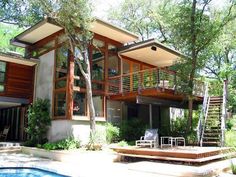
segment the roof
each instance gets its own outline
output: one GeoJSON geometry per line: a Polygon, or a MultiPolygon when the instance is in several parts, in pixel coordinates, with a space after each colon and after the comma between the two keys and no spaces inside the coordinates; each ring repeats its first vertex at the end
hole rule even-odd
{"type": "Polygon", "coordinates": [[[0,61],[4,61],[14,63],[25,65],[29,66],[33,66],[37,64],[38,62],[37,60],[31,59],[26,59],[20,56],[18,56],[10,54],[0,52],[0,61]]]}
{"type": "MultiPolygon", "coordinates": [[[[25,47],[33,44],[63,29],[63,28],[54,23],[52,19],[48,18],[39,22],[33,26],[18,35],[11,40],[11,44],[22,47],[25,47]]],[[[95,33],[106,37],[124,44],[130,42],[132,42],[138,40],[138,35],[136,35],[126,30],[113,25],[100,19],[96,18],[94,22],[92,22],[91,27],[91,31],[95,33]]]]}
{"type": "Polygon", "coordinates": [[[119,54],[130,58],[156,66],[161,67],[170,66],[172,65],[184,55],[177,51],[159,42],[154,39],[150,39],[145,41],[140,42],[130,45],[124,47],[119,50],[119,54]]]}

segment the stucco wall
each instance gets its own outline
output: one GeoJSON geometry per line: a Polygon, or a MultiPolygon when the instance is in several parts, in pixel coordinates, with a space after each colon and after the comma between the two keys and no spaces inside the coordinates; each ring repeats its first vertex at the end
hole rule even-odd
{"type": "MultiPolygon", "coordinates": [[[[48,133],[48,139],[50,142],[54,142],[72,136],[78,139],[83,143],[81,144],[85,144],[88,142],[89,138],[90,130],[89,121],[85,121],[69,120],[54,120],[53,119],[52,124],[48,133]]],[[[101,136],[103,141],[105,141],[105,127],[102,125],[98,125],[97,124],[96,129],[101,136]]]]}
{"type": "Polygon", "coordinates": [[[54,61],[54,50],[50,52],[45,54],[40,57],[40,62],[38,66],[37,72],[37,76],[36,93],[36,98],[49,99],[51,102],[51,106],[52,104],[53,85],[54,61]]]}

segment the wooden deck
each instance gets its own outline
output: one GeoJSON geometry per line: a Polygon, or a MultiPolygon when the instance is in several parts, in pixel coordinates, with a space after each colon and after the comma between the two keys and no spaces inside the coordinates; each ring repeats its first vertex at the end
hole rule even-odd
{"type": "Polygon", "coordinates": [[[180,147],[170,148],[164,148],[162,149],[158,148],[156,149],[132,147],[116,147],[112,148],[118,155],[123,156],[141,158],[154,159],[159,160],[174,161],[178,162],[197,163],[202,163],[228,157],[236,156],[236,152],[233,152],[231,148],[226,147],[222,148],[218,147],[198,147],[188,146],[182,147],[178,146],[180,147]]]}

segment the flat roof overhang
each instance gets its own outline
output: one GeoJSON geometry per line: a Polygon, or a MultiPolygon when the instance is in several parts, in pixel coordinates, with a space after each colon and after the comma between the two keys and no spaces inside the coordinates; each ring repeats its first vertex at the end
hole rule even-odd
{"type": "Polygon", "coordinates": [[[125,46],[124,48],[120,49],[119,54],[122,56],[134,59],[152,65],[156,66],[161,67],[171,66],[172,65],[182,57],[185,56],[179,52],[175,50],[170,48],[163,44],[158,42],[154,39],[152,39],[145,41],[141,42],[131,45],[125,46]]]}
{"type": "Polygon", "coordinates": [[[39,63],[39,61],[35,59],[25,59],[25,58],[12,55],[3,53],[0,53],[0,61],[2,61],[14,63],[23,65],[32,66],[33,66],[39,63]]]}
{"type": "MultiPolygon", "coordinates": [[[[52,19],[48,18],[39,22],[15,37],[11,40],[11,44],[21,47],[26,47],[32,45],[37,42],[59,31],[63,29],[63,28],[56,24],[52,19]]],[[[132,42],[138,40],[138,36],[128,31],[101,20],[99,19],[95,19],[95,20],[91,25],[91,31],[102,36],[104,36],[111,39],[124,44],[125,43],[132,42]]]]}

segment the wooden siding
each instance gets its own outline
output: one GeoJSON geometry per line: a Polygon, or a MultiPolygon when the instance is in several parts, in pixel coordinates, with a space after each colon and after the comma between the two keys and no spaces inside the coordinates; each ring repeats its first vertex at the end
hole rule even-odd
{"type": "Polygon", "coordinates": [[[34,85],[34,73],[35,67],[33,66],[27,66],[19,64],[11,63],[7,63],[7,67],[5,81],[5,91],[1,93],[0,92],[0,96],[10,97],[19,98],[29,99],[29,100],[31,103],[33,99],[34,85]]]}

